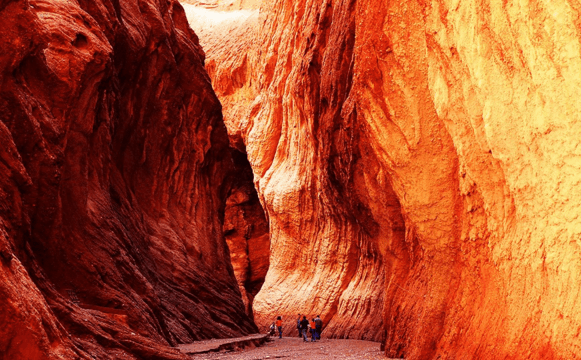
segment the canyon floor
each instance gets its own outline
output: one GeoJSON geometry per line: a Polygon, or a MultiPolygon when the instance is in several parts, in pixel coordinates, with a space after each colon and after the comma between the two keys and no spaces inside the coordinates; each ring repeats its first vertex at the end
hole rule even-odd
{"type": "Polygon", "coordinates": [[[316,342],[304,342],[301,338],[287,337],[280,339],[276,338],[261,347],[233,352],[212,353],[196,355],[192,356],[192,359],[212,359],[247,360],[270,359],[302,359],[307,358],[312,360],[325,359],[388,359],[380,350],[380,344],[376,342],[356,340],[322,339],[316,342]]]}

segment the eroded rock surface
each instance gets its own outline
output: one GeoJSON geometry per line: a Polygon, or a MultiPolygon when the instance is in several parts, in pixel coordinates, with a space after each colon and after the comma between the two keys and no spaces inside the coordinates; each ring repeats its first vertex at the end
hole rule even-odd
{"type": "Polygon", "coordinates": [[[171,346],[202,338],[236,336],[257,330],[246,313],[229,259],[221,222],[227,190],[221,184],[231,170],[232,160],[218,102],[203,66],[204,55],[180,5],[175,1],[80,1],[0,1],[0,48],[0,228],[0,321],[0,352],[5,359],[182,358],[171,346]]]}
{"type": "Polygon", "coordinates": [[[254,302],[255,317],[262,327],[278,314],[321,313],[328,324],[327,335],[380,339],[384,328],[387,355],[410,359],[451,358],[532,359],[567,359],[581,356],[579,294],[581,272],[579,172],[581,122],[579,118],[580,7],[573,1],[532,2],[426,1],[317,0],[301,1],[264,1],[253,45],[246,39],[231,39],[253,29],[247,24],[235,32],[219,32],[226,40],[205,43],[214,86],[227,113],[244,113],[244,117],[225,117],[230,133],[242,137],[255,178],[255,184],[269,220],[271,235],[271,265],[264,284],[254,302]],[[241,77],[243,59],[257,59],[241,77]],[[238,96],[248,105],[230,106],[238,96]],[[246,43],[244,52],[235,44],[246,43]]]}
{"type": "MultiPolygon", "coordinates": [[[[207,53],[207,67],[215,89],[224,107],[224,117],[232,144],[246,143],[249,158],[255,177],[255,184],[269,218],[271,242],[271,261],[266,281],[253,304],[255,319],[261,328],[268,326],[276,315],[282,315],[292,324],[297,313],[320,314],[326,325],[325,336],[381,340],[383,333],[381,310],[383,306],[384,280],[383,260],[376,241],[380,228],[370,216],[368,207],[356,196],[351,178],[362,171],[352,161],[339,153],[343,145],[337,141],[331,150],[325,140],[332,128],[339,127],[333,122],[334,112],[313,139],[312,124],[316,110],[309,102],[309,92],[318,93],[319,78],[304,82],[302,74],[288,64],[275,68],[278,60],[263,58],[269,53],[263,46],[299,53],[306,51],[306,43],[293,50],[288,33],[293,25],[268,17],[268,26],[280,26],[274,30],[259,27],[265,14],[244,17],[242,12],[218,15],[212,26],[207,26],[198,9],[186,7],[193,28],[200,33],[202,43],[207,53]],[[297,101],[290,111],[296,112],[287,119],[281,98],[297,101]],[[265,82],[276,82],[277,89],[264,90],[265,82]],[[259,132],[253,135],[249,133],[252,128],[259,132]],[[299,92],[292,96],[284,91],[299,92]]],[[[381,196],[388,211],[384,234],[388,238],[403,237],[404,229],[397,199],[393,193],[378,193],[365,196],[381,196]]],[[[339,77],[328,80],[340,87],[345,85],[346,71],[334,73],[339,77]]],[[[285,326],[286,333],[295,334],[295,326],[285,326]]],[[[298,12],[295,21],[312,21],[300,19],[298,12]]],[[[312,58],[301,55],[307,63],[312,58]]]]}
{"type": "Polygon", "coordinates": [[[261,288],[269,267],[270,241],[266,218],[253,183],[253,173],[245,154],[233,149],[235,170],[231,179],[231,190],[226,202],[224,221],[224,233],[229,250],[233,268],[248,315],[253,316],[252,305],[254,298],[261,288]]]}

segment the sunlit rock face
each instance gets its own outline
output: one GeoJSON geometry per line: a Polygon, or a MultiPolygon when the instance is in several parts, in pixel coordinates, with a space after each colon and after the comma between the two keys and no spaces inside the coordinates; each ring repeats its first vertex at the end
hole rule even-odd
{"type": "MultiPolygon", "coordinates": [[[[233,146],[246,148],[254,173],[255,185],[269,219],[270,235],[270,266],[265,283],[252,304],[258,327],[267,327],[276,315],[283,315],[287,320],[286,333],[295,333],[294,319],[297,313],[306,313],[312,316],[320,314],[326,325],[325,336],[362,338],[379,340],[383,337],[382,316],[384,285],[384,265],[377,241],[380,230],[389,239],[404,238],[404,227],[397,199],[393,193],[372,194],[362,188],[361,198],[353,185],[354,178],[361,175],[361,169],[351,154],[343,155],[339,138],[333,145],[324,140],[337,126],[332,119],[337,113],[330,114],[325,126],[319,129],[312,128],[316,109],[309,104],[309,92],[318,93],[318,89],[303,88],[301,75],[288,64],[275,69],[276,59],[263,59],[265,50],[259,47],[267,31],[271,41],[285,51],[305,51],[305,44],[294,50],[285,38],[291,24],[278,23],[282,28],[265,30],[259,27],[265,16],[241,11],[226,13],[209,13],[205,10],[186,7],[191,24],[198,34],[207,54],[206,66],[213,81],[213,85],[224,107],[224,118],[233,146]],[[363,197],[381,195],[386,210],[384,228],[371,218],[369,209],[363,197]],[[282,115],[281,97],[290,96],[282,91],[285,84],[298,93],[288,98],[301,102],[289,108],[300,117],[282,115]],[[276,79],[279,87],[269,95],[261,87],[267,86],[264,78],[276,79]],[[248,139],[252,121],[256,121],[255,143],[248,139]],[[275,118],[269,118],[268,112],[274,112],[275,118]],[[265,71],[264,61],[271,63],[265,71]]],[[[345,74],[331,80],[343,88],[346,80],[345,74]]],[[[316,77],[311,85],[317,87],[320,79],[316,77]]],[[[337,135],[347,140],[349,132],[337,135]]]]}
{"type": "MultiPolygon", "coordinates": [[[[254,172],[255,184],[269,220],[271,236],[271,262],[265,282],[254,302],[255,318],[262,327],[276,314],[322,313],[328,335],[380,339],[384,330],[387,355],[412,359],[448,358],[537,359],[567,359],[581,356],[579,294],[581,280],[579,171],[581,167],[579,105],[578,97],[581,86],[578,5],[568,1],[506,3],[466,1],[285,1],[264,2],[252,45],[239,38],[244,47],[236,47],[235,32],[223,33],[230,41],[208,43],[206,49],[214,85],[227,113],[240,110],[246,115],[226,120],[231,134],[239,132],[254,172]],[[255,59],[244,77],[234,76],[245,59],[255,59]],[[239,95],[248,106],[229,105],[239,95]]],[[[237,30],[240,35],[252,29],[246,24],[237,30]]]]}
{"type": "Polygon", "coordinates": [[[248,9],[257,10],[259,9],[262,2],[262,0],[182,0],[181,2],[185,4],[196,6],[202,8],[214,9],[221,11],[228,11],[248,9]]]}
{"type": "Polygon", "coordinates": [[[578,72],[571,69],[580,66],[578,8],[564,0],[542,4],[534,2],[504,5],[445,1],[392,3],[377,7],[373,1],[358,3],[357,14],[366,20],[356,23],[355,32],[368,42],[356,43],[355,68],[361,70],[355,78],[351,97],[361,122],[380,140],[395,123],[399,131],[387,139],[403,141],[397,150],[384,145],[376,151],[392,172],[392,180],[406,216],[406,231],[413,233],[421,251],[408,272],[408,281],[398,286],[416,290],[426,298],[411,306],[413,296],[389,285],[387,297],[393,300],[386,309],[389,354],[403,353],[415,357],[441,355],[445,357],[559,359],[580,356],[579,324],[581,313],[575,306],[581,299],[578,292],[581,274],[579,209],[581,204],[575,190],[581,165],[578,161],[580,124],[577,95],[581,84],[578,72]],[[376,11],[367,13],[364,8],[374,6],[376,11]],[[419,163],[422,167],[408,174],[419,163]]]}
{"type": "Polygon", "coordinates": [[[235,336],[257,331],[244,309],[223,236],[221,219],[227,194],[222,182],[233,168],[226,130],[221,119],[220,106],[203,66],[204,55],[179,3],[175,1],[82,1],[4,1],[0,3],[0,140],[0,294],[0,351],[2,359],[180,359],[184,357],[169,346],[202,338],[235,336]]]}

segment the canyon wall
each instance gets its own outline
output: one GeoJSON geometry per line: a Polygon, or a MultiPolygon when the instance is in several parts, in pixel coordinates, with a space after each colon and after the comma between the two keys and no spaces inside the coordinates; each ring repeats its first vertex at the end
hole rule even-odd
{"type": "Polygon", "coordinates": [[[579,6],[576,1],[433,1],[310,0],[302,2],[265,1],[254,23],[238,22],[236,31],[221,31],[219,27],[201,40],[207,52],[209,72],[222,104],[230,135],[242,139],[254,172],[255,185],[269,221],[271,240],[270,269],[253,305],[258,326],[265,326],[278,313],[287,316],[287,329],[292,330],[295,313],[321,314],[327,325],[324,336],[383,339],[387,355],[412,359],[573,359],[581,356],[579,294],[581,275],[579,172],[581,165],[579,104],[580,77],[579,6]],[[253,39],[236,38],[239,34],[253,34],[253,39]]]}
{"type": "Polygon", "coordinates": [[[245,307],[245,311],[249,316],[253,317],[252,305],[254,298],[262,286],[269,267],[270,243],[268,224],[253,183],[253,174],[245,153],[232,149],[235,167],[230,186],[230,194],[226,201],[223,231],[229,250],[232,265],[245,307]]]}
{"type": "Polygon", "coordinates": [[[218,12],[185,3],[184,7],[189,20],[200,37],[200,43],[212,56],[206,59],[206,69],[212,78],[222,78],[213,84],[223,106],[223,113],[227,127],[235,168],[230,186],[231,193],[227,200],[224,228],[224,232],[229,249],[232,263],[246,309],[249,315],[253,314],[252,304],[254,297],[261,288],[269,266],[270,249],[269,226],[253,183],[253,173],[247,159],[246,148],[242,135],[243,126],[241,122],[257,94],[256,83],[253,79],[258,76],[255,65],[257,58],[253,46],[258,28],[258,12],[246,9],[241,11],[218,12]]]}
{"type": "Polygon", "coordinates": [[[0,0],[0,42],[2,50],[0,57],[0,269],[0,352],[5,359],[184,359],[172,346],[202,338],[235,336],[257,331],[244,309],[222,231],[222,220],[228,189],[224,181],[234,170],[226,132],[221,115],[221,108],[204,67],[204,54],[180,4],[173,0],[89,1],[0,0]]]}

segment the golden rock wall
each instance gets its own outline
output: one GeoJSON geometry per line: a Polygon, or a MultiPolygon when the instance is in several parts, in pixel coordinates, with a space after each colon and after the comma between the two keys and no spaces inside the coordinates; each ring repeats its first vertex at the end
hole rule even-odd
{"type": "MultiPolygon", "coordinates": [[[[255,184],[271,225],[271,264],[265,283],[254,303],[255,318],[263,326],[278,313],[294,319],[295,313],[322,314],[330,336],[385,339],[387,355],[412,359],[442,358],[543,359],[573,358],[581,353],[579,295],[581,271],[579,209],[581,205],[578,188],[581,163],[580,80],[579,4],[574,1],[524,1],[516,3],[497,1],[341,1],[265,2],[255,21],[255,35],[231,52],[230,42],[205,44],[214,85],[226,111],[243,115],[224,119],[244,142],[255,176],[255,184]],[[231,78],[244,80],[232,91],[219,91],[229,86],[231,78]],[[237,97],[245,97],[247,106],[235,106],[237,97]],[[241,72],[242,59],[254,60],[241,72]]],[[[249,32],[247,23],[238,30],[241,35],[249,32]]]]}

